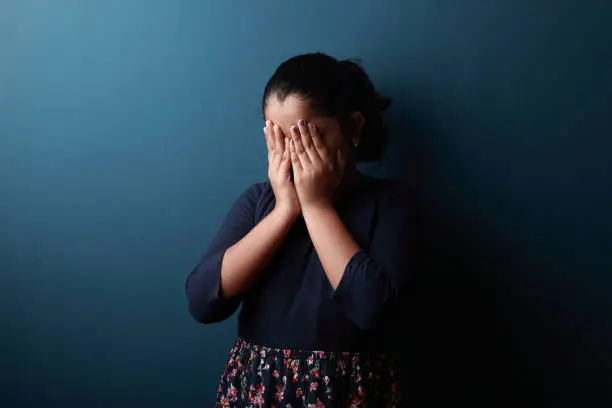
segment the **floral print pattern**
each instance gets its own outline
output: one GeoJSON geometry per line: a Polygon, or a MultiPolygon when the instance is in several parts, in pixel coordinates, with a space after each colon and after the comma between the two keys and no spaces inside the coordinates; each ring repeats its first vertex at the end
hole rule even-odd
{"type": "Polygon", "coordinates": [[[255,345],[238,338],[232,349],[218,389],[216,407],[267,407],[271,408],[326,407],[340,407],[363,408],[367,407],[388,408],[399,406],[400,397],[391,359],[381,354],[314,351],[296,351],[255,345]]]}

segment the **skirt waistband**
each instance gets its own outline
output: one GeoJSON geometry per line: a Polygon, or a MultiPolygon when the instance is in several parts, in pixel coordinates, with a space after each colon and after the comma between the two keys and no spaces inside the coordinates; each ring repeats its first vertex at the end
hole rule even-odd
{"type": "Polygon", "coordinates": [[[355,357],[361,357],[359,358],[378,356],[376,357],[381,357],[385,355],[384,353],[362,352],[336,351],[312,350],[298,350],[274,347],[255,344],[249,341],[239,337],[234,344],[234,349],[247,350],[254,352],[263,356],[276,357],[280,357],[290,359],[306,359],[311,358],[337,360],[338,359],[346,360],[355,357]]]}

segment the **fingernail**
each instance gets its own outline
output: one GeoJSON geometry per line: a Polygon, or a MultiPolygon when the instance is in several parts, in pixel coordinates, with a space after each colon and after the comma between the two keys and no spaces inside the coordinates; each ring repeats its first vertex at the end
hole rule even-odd
{"type": "Polygon", "coordinates": [[[291,132],[293,133],[297,133],[297,128],[294,126],[291,127],[291,132]]]}
{"type": "Polygon", "coordinates": [[[291,146],[292,145],[294,144],[294,140],[292,138],[290,141],[291,146]]]}
{"type": "Polygon", "coordinates": [[[298,125],[300,126],[304,126],[305,125],[305,121],[302,119],[298,121],[298,125]]]}

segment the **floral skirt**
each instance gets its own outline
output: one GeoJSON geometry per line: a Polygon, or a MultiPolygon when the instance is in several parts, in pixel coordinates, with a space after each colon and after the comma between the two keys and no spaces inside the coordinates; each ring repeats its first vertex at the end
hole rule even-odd
{"type": "Polygon", "coordinates": [[[356,407],[373,407],[378,408],[399,406],[399,396],[398,387],[390,358],[381,354],[361,353],[287,350],[255,345],[238,338],[232,349],[218,389],[216,407],[356,407]]]}

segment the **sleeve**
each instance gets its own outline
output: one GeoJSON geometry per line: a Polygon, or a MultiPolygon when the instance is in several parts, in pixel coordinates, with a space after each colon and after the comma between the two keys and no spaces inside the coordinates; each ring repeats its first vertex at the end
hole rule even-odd
{"type": "Polygon", "coordinates": [[[224,255],[226,250],[242,239],[255,226],[255,209],[262,191],[262,184],[254,184],[248,189],[236,200],[202,259],[196,267],[189,275],[186,281],[186,294],[190,313],[198,321],[204,323],[212,323],[221,321],[232,315],[238,307],[242,299],[239,297],[225,298],[220,295],[221,283],[221,268],[224,255]]]}
{"type": "Polygon", "coordinates": [[[415,262],[415,199],[406,189],[392,194],[379,205],[377,222],[375,226],[369,251],[361,250],[350,259],[340,282],[333,294],[334,301],[339,302],[347,314],[357,326],[364,330],[373,328],[390,305],[398,301],[402,292],[414,276],[415,262]]]}

